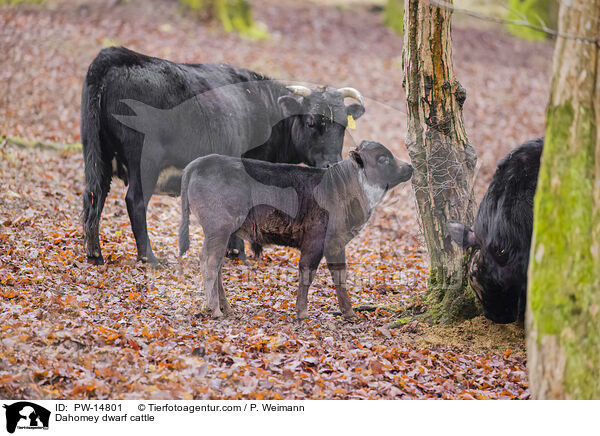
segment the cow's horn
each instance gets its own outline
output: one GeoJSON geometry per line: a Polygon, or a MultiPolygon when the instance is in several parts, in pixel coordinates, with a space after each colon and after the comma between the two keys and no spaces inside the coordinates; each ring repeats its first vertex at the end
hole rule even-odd
{"type": "Polygon", "coordinates": [[[361,103],[362,106],[364,106],[364,99],[362,95],[359,91],[354,88],[348,87],[343,87],[345,88],[340,88],[339,91],[345,99],[347,97],[353,98],[361,103]]]}
{"type": "Polygon", "coordinates": [[[304,86],[299,86],[296,85],[292,86],[286,86],[287,89],[296,94],[305,97],[311,94],[311,90],[308,88],[304,86]]]}

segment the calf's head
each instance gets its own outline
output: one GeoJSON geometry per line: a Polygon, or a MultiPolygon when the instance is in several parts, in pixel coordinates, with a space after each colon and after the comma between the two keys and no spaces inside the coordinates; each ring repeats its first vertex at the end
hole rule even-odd
{"type": "Polygon", "coordinates": [[[361,170],[364,175],[363,187],[369,196],[371,193],[375,196],[379,193],[380,197],[377,201],[390,189],[403,182],[408,181],[411,177],[413,172],[413,168],[410,164],[397,160],[389,150],[380,143],[373,141],[362,141],[355,150],[350,152],[350,157],[361,170]]]}
{"type": "Polygon", "coordinates": [[[482,304],[485,317],[497,323],[510,323],[515,321],[524,313],[526,297],[527,269],[528,259],[528,241],[523,241],[510,234],[515,230],[508,228],[509,224],[499,217],[482,217],[478,215],[476,222],[475,231],[470,227],[458,222],[448,221],[447,228],[450,236],[462,248],[472,250],[469,266],[469,281],[482,304]]]}
{"type": "Polygon", "coordinates": [[[280,97],[278,101],[286,118],[290,118],[291,126],[290,136],[299,161],[309,165],[324,168],[342,160],[341,156],[345,132],[350,115],[354,121],[365,113],[363,96],[356,89],[350,88],[342,88],[338,89],[331,87],[318,88],[312,91],[308,88],[301,86],[289,86],[288,88],[293,94],[280,97]],[[344,100],[347,96],[360,102],[345,106],[344,100]]]}

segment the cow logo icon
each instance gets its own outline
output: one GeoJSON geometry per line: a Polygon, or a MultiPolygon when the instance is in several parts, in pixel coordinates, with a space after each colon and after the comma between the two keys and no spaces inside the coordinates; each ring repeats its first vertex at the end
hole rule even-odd
{"type": "Polygon", "coordinates": [[[43,407],[31,402],[22,401],[7,405],[2,405],[6,410],[6,428],[9,433],[14,433],[16,429],[48,429],[51,412],[43,407]]]}

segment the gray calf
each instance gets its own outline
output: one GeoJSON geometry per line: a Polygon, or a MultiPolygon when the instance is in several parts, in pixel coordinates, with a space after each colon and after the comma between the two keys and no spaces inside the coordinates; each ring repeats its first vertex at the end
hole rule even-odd
{"type": "Polygon", "coordinates": [[[326,169],[312,168],[286,164],[277,164],[217,155],[212,155],[196,159],[185,168],[182,180],[182,220],[179,232],[180,256],[189,249],[189,214],[191,209],[203,228],[205,236],[201,262],[201,268],[207,305],[213,317],[219,317],[232,311],[226,298],[221,275],[221,268],[230,235],[235,233],[242,238],[261,245],[275,244],[299,248],[301,252],[299,267],[300,277],[297,296],[296,308],[298,319],[308,318],[307,305],[308,290],[324,254],[333,279],[340,308],[345,318],[355,317],[346,288],[345,246],[361,229],[368,220],[377,204],[389,189],[411,178],[413,170],[409,164],[397,161],[390,151],[377,142],[364,141],[350,153],[350,157],[326,169]]]}

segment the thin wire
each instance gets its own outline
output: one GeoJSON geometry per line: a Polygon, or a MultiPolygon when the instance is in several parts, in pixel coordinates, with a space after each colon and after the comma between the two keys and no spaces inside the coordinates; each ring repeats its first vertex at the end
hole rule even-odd
{"type": "Polygon", "coordinates": [[[596,38],[590,38],[566,33],[562,33],[548,27],[542,21],[539,25],[533,24],[526,20],[512,20],[488,15],[467,9],[457,7],[452,4],[442,0],[425,0],[426,2],[447,10],[451,10],[456,12],[482,20],[503,24],[511,24],[530,28],[547,34],[555,38],[560,37],[594,44],[600,47],[600,39],[596,38]]]}

